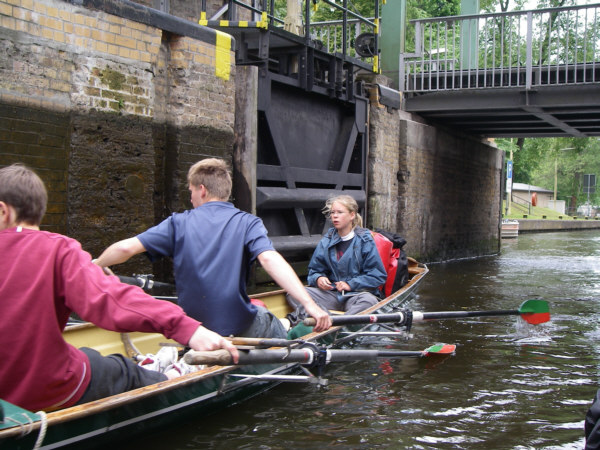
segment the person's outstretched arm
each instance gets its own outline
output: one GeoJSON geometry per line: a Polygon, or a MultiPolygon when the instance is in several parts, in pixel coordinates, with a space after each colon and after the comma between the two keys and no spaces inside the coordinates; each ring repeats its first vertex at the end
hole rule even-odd
{"type": "Polygon", "coordinates": [[[101,267],[107,267],[125,262],[135,255],[146,251],[145,247],[137,237],[133,237],[115,243],[111,245],[96,259],[92,261],[101,267]]]}
{"type": "Polygon", "coordinates": [[[259,254],[258,259],[261,265],[279,286],[284,289],[292,296],[302,304],[308,314],[316,320],[317,322],[314,328],[315,331],[324,331],[332,326],[331,319],[327,312],[320,308],[313,300],[304,287],[293,269],[277,251],[269,250],[259,254]]]}

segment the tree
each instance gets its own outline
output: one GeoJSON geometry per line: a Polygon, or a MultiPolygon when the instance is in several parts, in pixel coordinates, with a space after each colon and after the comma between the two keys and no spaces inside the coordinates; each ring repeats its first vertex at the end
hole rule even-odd
{"type": "MultiPolygon", "coordinates": [[[[525,140],[522,148],[518,148],[514,139],[500,139],[496,141],[498,147],[504,150],[508,159],[510,155],[510,150],[513,149],[513,181],[539,186],[546,189],[554,190],[555,174],[557,178],[557,200],[564,200],[573,208],[587,202],[589,196],[583,190],[583,176],[590,173],[600,177],[600,141],[596,138],[533,138],[525,140]],[[575,199],[575,204],[571,205],[572,199],[575,199]]],[[[589,195],[590,202],[594,205],[600,204],[600,193],[596,192],[589,195]]]]}

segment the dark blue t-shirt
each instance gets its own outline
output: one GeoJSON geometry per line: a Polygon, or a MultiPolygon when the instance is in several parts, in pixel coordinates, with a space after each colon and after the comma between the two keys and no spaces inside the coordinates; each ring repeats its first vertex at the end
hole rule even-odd
{"type": "Polygon", "coordinates": [[[261,252],[274,249],[261,219],[238,209],[228,202],[209,202],[192,210],[174,214],[162,222],[137,236],[153,260],[161,256],[172,256],[179,304],[188,315],[202,322],[204,326],[222,335],[236,335],[247,329],[253,322],[257,310],[249,301],[245,290],[250,266],[261,252]]]}

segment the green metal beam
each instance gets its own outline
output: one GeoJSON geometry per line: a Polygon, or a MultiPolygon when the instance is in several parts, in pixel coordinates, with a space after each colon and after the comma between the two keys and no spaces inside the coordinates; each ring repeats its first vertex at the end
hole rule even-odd
{"type": "MultiPolygon", "coordinates": [[[[478,67],[477,54],[477,49],[476,45],[477,41],[477,20],[473,19],[463,21],[461,28],[461,67],[465,69],[474,69],[478,67]]],[[[461,0],[461,5],[460,14],[463,15],[479,14],[479,0],[461,0]]]]}
{"type": "Polygon", "coordinates": [[[406,0],[389,0],[383,4],[381,18],[381,30],[379,44],[381,51],[381,66],[382,74],[393,80],[393,87],[398,89],[399,67],[399,55],[405,51],[406,6],[406,0]]]}

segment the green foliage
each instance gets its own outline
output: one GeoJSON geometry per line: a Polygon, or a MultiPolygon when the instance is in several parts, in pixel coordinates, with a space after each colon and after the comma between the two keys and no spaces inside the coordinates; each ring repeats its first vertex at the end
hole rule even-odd
{"type": "Polygon", "coordinates": [[[430,17],[437,17],[452,16],[460,14],[460,0],[431,0],[427,1],[415,0],[407,0],[407,16],[411,19],[430,17]]]}
{"type": "MultiPolygon", "coordinates": [[[[322,21],[341,20],[343,16],[343,12],[341,10],[334,7],[323,2],[319,2],[318,5],[317,11],[312,14],[311,21],[317,22],[322,21]]],[[[347,8],[353,12],[367,18],[373,18],[375,14],[374,6],[375,2],[366,0],[347,0],[347,8]]],[[[342,6],[342,2],[333,2],[341,6],[342,6]]]]}
{"type": "MultiPolygon", "coordinates": [[[[506,159],[510,159],[510,150],[513,149],[513,182],[530,184],[554,191],[555,175],[557,180],[557,199],[567,201],[567,205],[578,206],[587,202],[589,196],[583,190],[584,175],[593,174],[600,179],[600,141],[596,138],[533,138],[525,139],[522,148],[517,148],[515,140],[505,139],[496,140],[497,146],[506,152],[506,159]]],[[[600,193],[597,192],[589,195],[590,202],[595,205],[600,204],[600,193]]]]}

